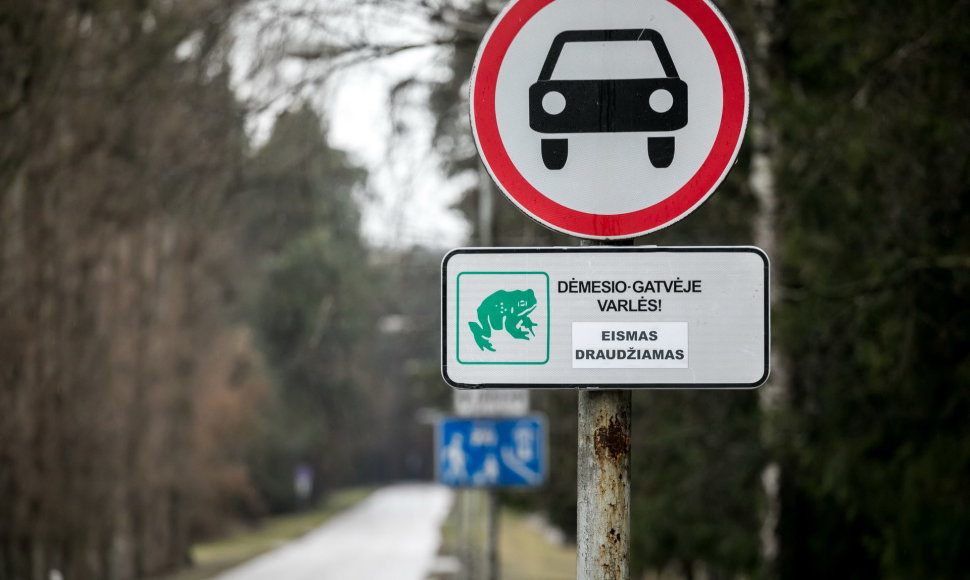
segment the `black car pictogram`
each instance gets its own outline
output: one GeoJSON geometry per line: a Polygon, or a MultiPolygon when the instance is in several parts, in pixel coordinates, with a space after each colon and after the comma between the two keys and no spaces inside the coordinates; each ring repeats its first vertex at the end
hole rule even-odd
{"type": "MultiPolygon", "coordinates": [[[[617,29],[613,30],[574,30],[561,32],[553,40],[537,81],[529,89],[529,120],[531,129],[544,134],[623,132],[672,132],[687,125],[687,85],[679,77],[662,36],[653,29],[617,29]],[[663,76],[644,78],[573,79],[556,80],[552,78],[564,47],[567,43],[624,42],[641,41],[645,50],[653,49],[663,71],[663,76]]],[[[649,159],[654,167],[668,168],[673,160],[675,148],[674,136],[648,136],[647,145],[649,159]]],[[[568,140],[564,138],[543,138],[540,146],[545,168],[556,170],[565,166],[568,152],[568,140]]]]}

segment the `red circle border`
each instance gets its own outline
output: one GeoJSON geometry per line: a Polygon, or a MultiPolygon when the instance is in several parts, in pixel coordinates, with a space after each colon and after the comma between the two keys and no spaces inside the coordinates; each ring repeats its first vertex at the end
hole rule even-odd
{"type": "Polygon", "coordinates": [[[659,203],[637,211],[612,215],[593,214],[571,209],[552,200],[537,190],[515,167],[500,137],[495,110],[495,93],[499,71],[511,43],[525,24],[538,12],[557,0],[516,0],[495,21],[484,39],[473,67],[470,98],[472,129],[482,159],[501,189],[518,207],[538,221],[556,230],[579,237],[599,239],[617,239],[638,236],[666,227],[690,213],[711,195],[727,174],[739,151],[747,121],[748,107],[747,77],[739,47],[726,21],[716,8],[705,0],[665,0],[686,15],[699,29],[712,48],[721,76],[723,93],[721,122],[710,152],[693,177],[681,188],[659,203]]]}

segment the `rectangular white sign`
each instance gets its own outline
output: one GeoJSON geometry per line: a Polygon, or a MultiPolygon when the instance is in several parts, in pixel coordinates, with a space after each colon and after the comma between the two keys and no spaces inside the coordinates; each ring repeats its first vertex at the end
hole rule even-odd
{"type": "Polygon", "coordinates": [[[502,390],[455,390],[453,400],[455,413],[462,417],[498,417],[526,415],[529,411],[530,396],[528,390],[518,389],[504,389],[502,390]]]}
{"type": "Polygon", "coordinates": [[[442,263],[442,374],[447,383],[459,388],[604,388],[755,388],[767,379],[769,368],[768,258],[756,247],[572,247],[568,248],[468,248],[451,251],[442,263]]]}

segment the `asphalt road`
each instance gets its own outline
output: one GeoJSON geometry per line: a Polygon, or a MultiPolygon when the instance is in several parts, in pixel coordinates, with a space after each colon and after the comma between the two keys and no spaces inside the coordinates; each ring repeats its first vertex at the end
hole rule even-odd
{"type": "Polygon", "coordinates": [[[218,576],[220,580],[424,580],[430,570],[440,543],[440,529],[454,497],[450,489],[434,484],[399,484],[378,490],[362,502],[303,537],[218,576]]]}

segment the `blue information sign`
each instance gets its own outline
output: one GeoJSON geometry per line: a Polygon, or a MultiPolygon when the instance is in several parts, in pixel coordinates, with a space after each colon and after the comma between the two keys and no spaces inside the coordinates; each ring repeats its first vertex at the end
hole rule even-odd
{"type": "Polygon", "coordinates": [[[536,416],[498,419],[468,418],[445,418],[438,422],[436,432],[436,471],[438,481],[449,486],[469,487],[537,486],[543,484],[546,468],[546,434],[544,418],[536,416]]]}

